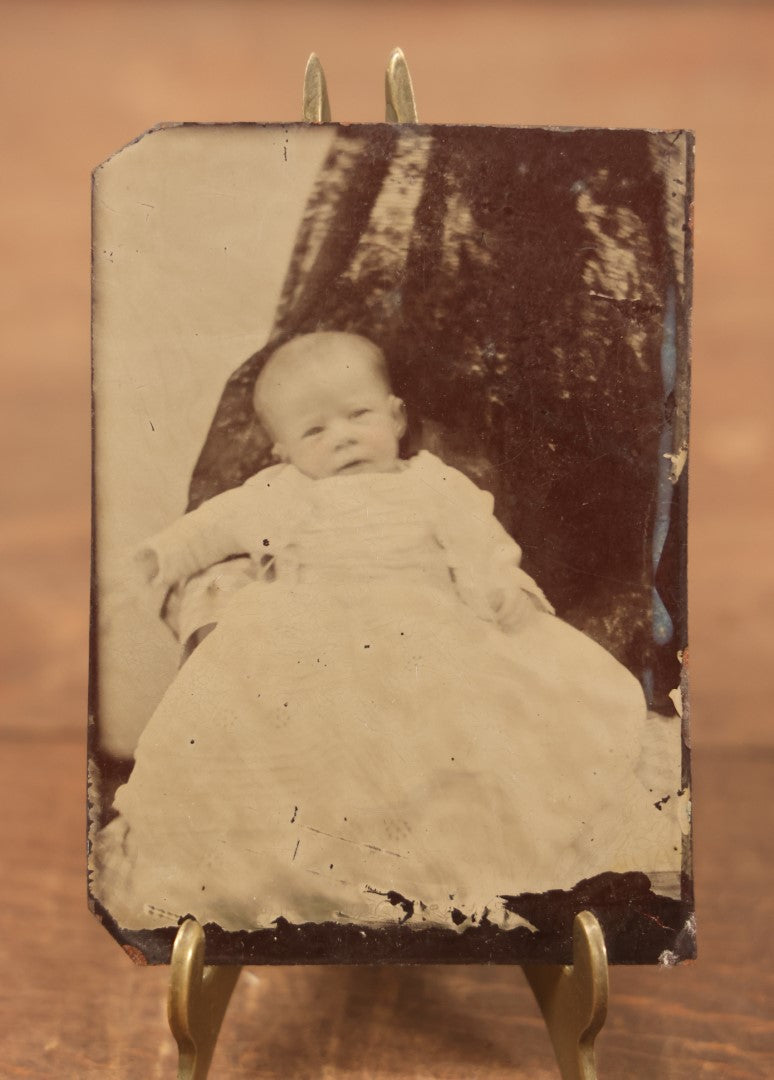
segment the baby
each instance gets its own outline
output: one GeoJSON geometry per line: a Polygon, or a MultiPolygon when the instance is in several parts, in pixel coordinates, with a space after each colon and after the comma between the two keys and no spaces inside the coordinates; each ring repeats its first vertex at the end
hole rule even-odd
{"type": "Polygon", "coordinates": [[[132,928],[168,925],[187,912],[232,930],[267,927],[280,915],[292,922],[352,921],[372,924],[400,919],[451,926],[496,910],[503,896],[568,887],[597,872],[643,869],[643,839],[620,807],[649,799],[632,772],[646,710],[638,682],[604,650],[557,618],[536,583],[520,569],[520,549],[494,518],[492,497],[425,450],[407,461],[398,457],[406,409],[392,393],[383,354],[371,341],[348,333],[316,333],[295,338],[275,351],[256,380],[254,403],[280,462],[188,514],[145,544],[141,556],[148,580],[171,586],[233,554],[250,553],[260,577],[233,595],[216,627],[181,669],[139,740],[134,773],[116,797],[117,818],[100,837],[94,892],[120,924],[132,928]],[[272,575],[262,572],[271,554],[272,575]]]}
{"type": "MultiPolygon", "coordinates": [[[[384,353],[371,341],[354,333],[320,332],[293,338],[269,357],[256,382],[253,400],[255,411],[273,440],[273,456],[311,481],[358,473],[396,473],[408,467],[399,457],[399,442],[406,429],[405,404],[392,393],[384,353]]],[[[244,550],[265,558],[272,541],[263,539],[259,548],[243,526],[242,517],[252,518],[253,481],[208,502],[205,513],[188,516],[197,527],[187,535],[187,551],[181,543],[183,530],[177,526],[137,552],[147,582],[170,587],[207,565],[244,550]]],[[[528,595],[542,609],[553,611],[534,581],[518,569],[520,550],[492,519],[491,528],[498,538],[495,571],[487,599],[503,628],[515,626],[531,605],[524,601],[528,595]]],[[[252,479],[268,484],[271,473],[267,470],[252,479]]],[[[255,522],[260,532],[261,518],[255,522]]]]}

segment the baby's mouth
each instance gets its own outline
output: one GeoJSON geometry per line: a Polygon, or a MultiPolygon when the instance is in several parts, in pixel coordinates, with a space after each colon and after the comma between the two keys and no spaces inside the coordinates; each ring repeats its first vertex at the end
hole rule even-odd
{"type": "Polygon", "coordinates": [[[356,459],[340,467],[335,471],[339,474],[349,471],[353,471],[361,467],[369,464],[366,459],[356,459]]]}

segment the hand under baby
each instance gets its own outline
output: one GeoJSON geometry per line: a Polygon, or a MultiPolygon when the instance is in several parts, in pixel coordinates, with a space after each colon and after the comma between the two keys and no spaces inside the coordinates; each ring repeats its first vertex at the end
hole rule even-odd
{"type": "Polygon", "coordinates": [[[499,626],[505,633],[513,633],[520,630],[530,622],[536,612],[546,611],[546,607],[537,596],[519,587],[514,588],[510,583],[492,589],[489,593],[489,600],[499,626]]]}

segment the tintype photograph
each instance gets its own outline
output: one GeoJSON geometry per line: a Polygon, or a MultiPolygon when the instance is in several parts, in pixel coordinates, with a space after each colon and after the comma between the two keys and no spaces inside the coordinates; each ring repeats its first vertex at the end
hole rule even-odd
{"type": "Polygon", "coordinates": [[[692,139],[687,132],[433,126],[168,125],[145,134],[95,170],[93,193],[94,528],[89,796],[89,886],[93,911],[135,958],[164,963],[180,922],[191,915],[205,926],[210,963],[569,962],[574,914],[590,909],[601,922],[611,962],[673,963],[694,955],[687,722],[685,589],[692,139]]]}

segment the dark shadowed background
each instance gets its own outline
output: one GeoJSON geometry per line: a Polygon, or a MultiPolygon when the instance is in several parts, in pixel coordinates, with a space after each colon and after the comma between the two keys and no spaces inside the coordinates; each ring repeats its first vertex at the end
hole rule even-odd
{"type": "MultiPolygon", "coordinates": [[[[615,970],[610,1018],[600,1041],[601,1076],[765,1078],[774,1072],[771,873],[768,828],[774,782],[773,669],[769,657],[774,617],[772,546],[772,280],[774,148],[774,9],[755,4],[458,4],[398,1],[377,9],[354,3],[8,2],[0,3],[2,107],[2,270],[3,408],[2,709],[0,716],[4,896],[0,937],[5,972],[2,1022],[10,1037],[2,1066],[11,1076],[138,1077],[174,1075],[173,1045],[163,1019],[164,971],[135,969],[86,910],[83,848],[89,533],[89,172],[110,153],[159,120],[287,120],[299,117],[302,69],[312,48],[325,63],[336,120],[381,120],[383,68],[392,45],[402,44],[412,70],[421,120],[431,123],[557,124],[696,129],[697,147],[690,570],[699,962],[674,970],[615,970]]],[[[456,968],[445,970],[265,970],[243,977],[224,1028],[216,1076],[555,1076],[546,1037],[518,971],[456,968]]]]}

